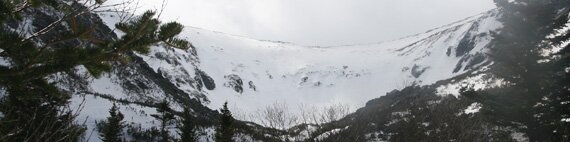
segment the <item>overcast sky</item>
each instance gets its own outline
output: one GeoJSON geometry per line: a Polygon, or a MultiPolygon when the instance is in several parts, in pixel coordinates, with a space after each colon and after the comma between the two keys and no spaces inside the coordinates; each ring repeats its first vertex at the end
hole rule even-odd
{"type": "MultiPolygon", "coordinates": [[[[234,34],[252,37],[258,39],[286,41],[306,45],[320,45],[320,46],[375,42],[392,39],[420,32],[465,18],[495,8],[493,0],[168,0],[168,4],[162,16],[162,20],[175,20],[185,25],[234,34]]],[[[159,8],[162,0],[140,0],[144,8],[159,8]]]]}

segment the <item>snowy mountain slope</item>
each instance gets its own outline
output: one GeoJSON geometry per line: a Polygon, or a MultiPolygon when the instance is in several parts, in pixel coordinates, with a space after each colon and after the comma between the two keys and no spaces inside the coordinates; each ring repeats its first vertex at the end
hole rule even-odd
{"type": "MultiPolygon", "coordinates": [[[[488,12],[418,34],[390,41],[368,44],[334,46],[330,47],[304,46],[286,42],[264,41],[191,27],[187,27],[182,36],[191,41],[194,46],[190,50],[168,49],[153,46],[149,55],[137,55],[133,63],[120,66],[112,72],[98,79],[93,78],[78,89],[72,81],[63,83],[62,88],[71,84],[66,90],[76,93],[72,102],[77,109],[85,98],[85,108],[82,112],[80,118],[89,124],[89,133],[95,129],[95,121],[104,119],[113,102],[124,100],[130,103],[120,105],[122,111],[130,117],[126,122],[140,125],[145,128],[154,126],[152,117],[147,116],[154,112],[152,104],[166,99],[174,102],[171,107],[179,111],[182,105],[191,105],[195,112],[205,118],[211,115],[211,110],[202,108],[202,104],[214,110],[222,106],[222,102],[229,101],[231,110],[240,115],[251,114],[261,108],[276,103],[287,104],[290,110],[298,110],[300,105],[322,107],[342,102],[354,108],[362,107],[367,101],[378,97],[394,89],[400,89],[413,83],[425,85],[466,73],[489,63],[484,54],[490,41],[490,32],[500,28],[501,24],[496,21],[497,11],[488,12]]],[[[108,27],[113,28],[119,17],[112,14],[99,14],[108,27]]]]}
{"type": "MultiPolygon", "coordinates": [[[[67,90],[76,93],[73,99],[73,106],[80,107],[81,101],[85,100],[85,108],[80,117],[87,122],[91,132],[95,127],[94,122],[106,118],[106,112],[113,102],[124,100],[130,103],[120,105],[123,111],[131,117],[127,122],[141,125],[145,128],[152,127],[153,119],[147,115],[154,113],[152,105],[163,100],[170,100],[175,110],[180,110],[182,105],[193,105],[193,109],[200,115],[208,116],[212,111],[201,108],[201,103],[212,109],[218,108],[227,100],[235,113],[251,114],[261,108],[276,103],[287,104],[290,110],[298,110],[300,105],[328,106],[342,102],[354,108],[361,107],[369,100],[379,97],[389,91],[402,88],[413,83],[422,84],[429,84],[465,73],[483,65],[489,64],[484,54],[490,41],[490,32],[500,28],[501,24],[496,21],[497,11],[491,11],[422,33],[394,40],[370,44],[348,45],[327,47],[305,46],[285,42],[265,41],[189,27],[181,35],[193,43],[194,47],[188,50],[171,49],[153,47],[149,55],[137,55],[133,63],[120,66],[112,72],[98,79],[93,78],[78,89],[73,81],[65,82],[61,86],[67,90]],[[66,88],[64,84],[73,85],[66,88]]],[[[99,14],[110,29],[120,18],[112,14],[99,14]]]]}
{"type": "MultiPolygon", "coordinates": [[[[71,100],[71,107],[81,112],[77,121],[86,123],[88,140],[99,141],[96,130],[96,122],[106,118],[113,103],[117,103],[126,117],[125,122],[146,129],[158,125],[150,114],[155,114],[156,104],[163,100],[168,100],[175,111],[181,111],[181,106],[190,106],[199,119],[209,119],[204,125],[208,128],[217,114],[213,111],[221,106],[223,102],[228,101],[233,112],[237,115],[244,115],[253,113],[259,109],[276,103],[285,104],[292,110],[298,110],[300,105],[322,107],[342,102],[354,108],[362,107],[368,101],[395,89],[400,89],[413,83],[427,85],[473,71],[490,64],[485,55],[490,39],[490,32],[500,28],[501,24],[496,19],[498,11],[491,11],[447,25],[430,30],[426,32],[380,43],[334,46],[326,47],[297,45],[293,43],[259,40],[191,27],[187,27],[182,35],[195,45],[187,50],[161,48],[162,44],[152,48],[149,55],[133,55],[133,62],[123,65],[117,65],[113,71],[97,79],[87,75],[79,76],[54,75],[52,81],[57,82],[60,88],[74,94],[71,100]]],[[[119,20],[117,15],[101,13],[98,17],[94,15],[87,17],[85,22],[97,25],[98,33],[110,39],[116,36],[110,31],[119,20]],[[109,27],[103,26],[102,21],[109,27]]],[[[83,67],[76,67],[80,75],[86,71],[83,67]]],[[[29,22],[17,27],[34,27],[29,22]]],[[[58,15],[47,13],[44,18],[49,18],[58,15]]],[[[122,33],[115,32],[119,37],[122,33]]]]}
{"type": "MultiPolygon", "coordinates": [[[[497,19],[508,14],[500,10],[493,10],[421,33],[383,42],[333,46],[306,46],[288,42],[260,40],[192,27],[187,27],[181,36],[191,41],[194,45],[188,50],[165,48],[160,44],[150,49],[150,54],[127,54],[133,59],[128,62],[114,62],[113,70],[96,79],[88,74],[83,66],[75,67],[76,71],[51,75],[45,79],[57,84],[61,92],[73,94],[69,104],[70,109],[77,111],[76,123],[86,126],[85,141],[100,141],[96,125],[109,116],[108,110],[116,103],[126,118],[125,140],[151,141],[152,137],[134,138],[161,125],[154,116],[159,102],[168,101],[178,120],[183,107],[188,107],[194,116],[193,120],[199,128],[200,141],[212,141],[219,114],[215,111],[227,100],[234,116],[239,119],[254,122],[235,121],[236,137],[245,141],[277,141],[287,139],[294,141],[316,140],[329,141],[415,141],[419,140],[432,141],[497,141],[496,137],[527,142],[529,137],[523,132],[527,127],[518,122],[512,126],[501,126],[484,116],[494,104],[485,103],[467,92],[460,93],[459,89],[469,84],[474,89],[485,89],[497,91],[492,87],[513,85],[496,75],[500,61],[486,56],[490,48],[501,49],[500,41],[492,39],[510,27],[499,30],[503,26],[497,19]],[[285,106],[284,111],[314,115],[327,115],[325,106],[341,106],[337,103],[347,104],[354,110],[326,120],[298,120],[287,126],[268,126],[253,116],[266,106],[278,107],[285,106]]],[[[22,21],[10,22],[2,27],[27,35],[62,16],[49,8],[33,8],[25,13],[22,21]]],[[[119,17],[112,13],[89,14],[78,17],[77,21],[94,28],[94,38],[112,39],[123,34],[112,30],[119,17]]],[[[543,56],[553,56],[539,62],[556,58],[554,54],[570,43],[567,39],[559,45],[543,49],[543,56]]],[[[569,25],[565,25],[545,38],[554,38],[567,34],[569,25]]],[[[176,126],[180,122],[174,122],[169,127],[172,137],[179,137],[176,126]]],[[[64,22],[54,29],[62,32],[73,30],[64,22]]],[[[39,44],[56,36],[48,34],[33,42],[39,44]]],[[[8,98],[6,87],[0,86],[0,99],[8,98]]],[[[10,59],[0,58],[0,64],[10,67],[10,59]]],[[[88,40],[64,44],[91,44],[88,40]]],[[[559,11],[560,16],[567,16],[568,8],[559,11]]],[[[0,112],[0,118],[9,118],[11,114],[0,112]]],[[[570,120],[565,116],[553,120],[565,122],[570,120]]],[[[505,96],[505,100],[517,100],[505,96]]],[[[558,105],[569,101],[552,103],[558,105]]],[[[561,68],[567,73],[570,68],[561,68]]]]}
{"type": "MultiPolygon", "coordinates": [[[[156,125],[154,118],[148,115],[156,113],[155,108],[151,105],[167,98],[171,100],[182,93],[172,93],[177,90],[171,89],[166,89],[169,84],[161,84],[158,77],[150,72],[145,72],[145,64],[141,64],[135,59],[133,63],[116,67],[112,72],[97,79],[85,74],[86,70],[82,67],[77,67],[77,74],[67,74],[63,73],[50,76],[49,81],[56,83],[59,88],[66,92],[74,94],[70,100],[70,104],[69,108],[74,110],[78,115],[76,120],[78,124],[85,124],[86,128],[85,139],[88,141],[100,141],[98,132],[96,130],[96,122],[103,120],[109,115],[108,112],[113,103],[119,103],[122,112],[127,116],[125,119],[126,123],[143,128],[148,128],[156,125]]],[[[46,6],[47,7],[30,8],[23,12],[22,17],[22,21],[12,21],[2,27],[28,36],[37,31],[53,23],[64,16],[61,12],[46,6]]],[[[88,13],[76,16],[74,20],[82,25],[93,28],[92,34],[93,38],[100,39],[112,39],[117,37],[111,31],[96,14],[88,13]]],[[[65,21],[60,24],[55,24],[53,30],[58,32],[48,32],[33,41],[40,45],[53,40],[62,33],[66,31],[71,31],[70,23],[65,21]]],[[[70,44],[74,47],[78,44],[90,45],[91,44],[73,40],[61,44],[70,44]]],[[[4,65],[9,66],[11,61],[1,57],[0,62],[4,65]]],[[[82,10],[82,5],[70,1],[69,5],[82,10]]],[[[0,100],[7,93],[2,85],[0,93],[0,100]]],[[[177,99],[180,101],[190,101],[182,99],[177,99]]],[[[175,104],[174,108],[181,105],[180,104],[175,104]]]]}
{"type": "MultiPolygon", "coordinates": [[[[299,104],[307,104],[319,107],[330,105],[340,102],[345,103],[353,107],[361,107],[367,101],[394,89],[399,89],[412,83],[423,84],[428,84],[462,74],[478,67],[489,63],[485,56],[486,48],[491,39],[490,32],[500,28],[501,24],[496,20],[497,12],[492,11],[419,34],[395,40],[372,44],[350,45],[327,47],[305,46],[284,42],[263,41],[195,28],[186,28],[184,36],[193,43],[198,56],[198,60],[191,60],[187,57],[195,53],[187,53],[177,50],[173,51],[155,50],[148,56],[142,56],[150,66],[161,73],[173,82],[186,82],[177,80],[187,78],[195,78],[197,71],[202,71],[212,78],[215,83],[215,89],[202,91],[205,95],[204,104],[213,109],[218,108],[223,102],[227,101],[241,112],[251,113],[262,107],[278,102],[288,104],[293,111],[299,104]],[[156,56],[167,55],[172,55],[167,59],[161,59],[156,56]]],[[[192,83],[179,83],[179,87],[191,94],[192,83]]]]}

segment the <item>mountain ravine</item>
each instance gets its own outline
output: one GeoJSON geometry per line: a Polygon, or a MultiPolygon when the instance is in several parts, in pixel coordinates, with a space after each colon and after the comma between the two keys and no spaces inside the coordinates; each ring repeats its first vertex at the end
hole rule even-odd
{"type": "MultiPolygon", "coordinates": [[[[494,36],[505,26],[499,19],[505,13],[500,9],[494,9],[465,19],[402,38],[374,43],[333,46],[309,46],[286,42],[261,40],[193,27],[185,27],[180,36],[191,42],[192,46],[186,50],[162,47],[169,45],[161,44],[151,47],[148,55],[129,53],[132,60],[126,63],[116,62],[112,71],[97,78],[88,75],[85,66],[74,67],[78,75],[53,74],[48,79],[60,89],[72,95],[70,107],[78,112],[77,122],[86,125],[84,141],[101,141],[98,134],[98,123],[107,118],[109,110],[115,102],[123,114],[127,125],[124,131],[126,140],[148,141],[141,136],[159,126],[158,120],[153,117],[160,102],[167,101],[178,119],[185,107],[189,107],[198,128],[199,141],[213,141],[215,127],[218,123],[219,110],[226,101],[237,122],[235,141],[477,141],[528,141],[527,137],[521,130],[523,126],[500,126],[480,114],[482,104],[477,100],[465,96],[466,87],[476,90],[505,86],[508,82],[492,73],[495,62],[489,53],[495,48],[494,36]],[[292,122],[280,124],[269,123],[261,115],[269,108],[282,111],[282,116],[292,122]],[[307,120],[307,113],[326,113],[327,108],[338,109],[328,113],[332,117],[307,120]]],[[[48,6],[43,6],[26,11],[22,21],[10,23],[4,26],[11,30],[19,30],[24,34],[30,34],[52,22],[62,15],[48,6]]],[[[115,38],[125,33],[114,30],[122,15],[114,12],[101,12],[78,15],[78,21],[94,27],[93,34],[100,38],[115,38]]],[[[168,129],[174,138],[179,138],[176,120],[168,129]]],[[[68,31],[73,30],[68,26],[56,26],[55,30],[68,31]]],[[[0,98],[5,97],[6,91],[1,87],[0,98]]],[[[51,35],[47,35],[41,39],[48,41],[51,35]]],[[[0,63],[9,64],[2,58],[0,63]]]]}
{"type": "MultiPolygon", "coordinates": [[[[324,47],[299,45],[284,42],[259,40],[191,27],[186,27],[183,36],[193,43],[193,48],[186,51],[177,49],[151,48],[151,53],[147,55],[136,55],[136,61],[100,79],[94,79],[87,84],[89,92],[112,96],[116,99],[144,102],[151,100],[157,102],[165,98],[175,101],[175,106],[186,103],[193,104],[195,111],[203,110],[202,105],[214,110],[220,107],[225,101],[229,102],[231,110],[243,119],[255,122],[259,120],[246,117],[276,103],[285,104],[289,110],[305,109],[298,106],[316,107],[321,108],[341,103],[353,109],[364,106],[367,101],[378,97],[394,89],[401,89],[412,84],[427,85],[446,79],[484,69],[493,62],[488,60],[485,54],[491,39],[490,33],[502,26],[496,19],[499,11],[490,11],[447,25],[398,39],[371,44],[324,47]]],[[[93,121],[103,119],[105,113],[91,110],[110,108],[106,99],[87,96],[83,114],[93,121]],[[96,101],[98,105],[89,105],[96,101]]],[[[111,27],[117,20],[117,16],[105,13],[100,15],[104,22],[111,27]]],[[[135,116],[137,111],[149,114],[154,113],[153,109],[140,106],[131,110],[135,116]]],[[[131,120],[140,123],[150,123],[153,119],[139,113],[140,117],[131,120]]],[[[439,91],[443,94],[460,89],[450,87],[439,91]]],[[[74,100],[82,101],[83,97],[78,97],[74,100]]],[[[206,110],[202,113],[212,113],[206,110]]]]}

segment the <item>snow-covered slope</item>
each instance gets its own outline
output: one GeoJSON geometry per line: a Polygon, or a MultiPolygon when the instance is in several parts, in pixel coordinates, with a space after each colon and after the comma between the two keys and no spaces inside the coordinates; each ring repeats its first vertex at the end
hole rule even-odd
{"type": "Polygon", "coordinates": [[[182,35],[192,42],[196,51],[168,50],[161,48],[153,48],[151,54],[142,57],[149,66],[170,80],[181,89],[197,98],[201,98],[203,104],[213,109],[219,108],[223,102],[228,101],[234,110],[244,113],[251,113],[262,107],[278,102],[288,104],[290,109],[296,110],[299,105],[314,105],[318,107],[325,106],[341,102],[349,105],[354,108],[363,106],[367,101],[380,96],[391,90],[402,88],[413,83],[422,84],[431,84],[439,80],[448,79],[489,63],[485,55],[486,50],[491,38],[490,32],[500,28],[501,24],[496,20],[497,11],[491,11],[425,32],[394,40],[370,44],[349,45],[326,47],[296,45],[292,43],[271,41],[263,41],[196,28],[187,27],[182,35]],[[197,89],[203,87],[205,83],[208,89],[197,89]]]}
{"type": "MultiPolygon", "coordinates": [[[[291,110],[304,109],[298,107],[324,107],[341,103],[349,106],[353,109],[363,107],[367,101],[377,98],[394,89],[400,89],[413,84],[426,85],[482,69],[492,63],[486,58],[487,47],[491,40],[491,33],[502,26],[497,20],[499,11],[490,11],[447,25],[429,30],[425,32],[389,41],[365,44],[319,47],[321,46],[305,46],[287,42],[259,40],[192,27],[187,27],[181,36],[192,42],[193,48],[186,50],[164,48],[159,45],[151,48],[150,55],[133,55],[133,61],[127,64],[117,64],[113,71],[98,78],[80,74],[86,71],[83,67],[77,67],[79,76],[68,76],[64,74],[53,75],[51,81],[56,82],[61,89],[73,93],[71,108],[81,111],[77,122],[84,122],[87,126],[87,140],[99,141],[95,130],[96,122],[105,119],[113,103],[118,103],[121,111],[126,114],[125,121],[132,126],[144,129],[150,128],[158,125],[150,115],[156,113],[155,106],[163,100],[171,101],[171,107],[176,111],[181,111],[182,106],[189,106],[199,119],[209,119],[208,123],[217,115],[214,111],[227,101],[236,116],[245,116],[253,113],[264,107],[277,103],[284,104],[291,110]]],[[[93,14],[83,20],[87,23],[94,23],[105,38],[116,38],[110,31],[119,20],[119,15],[100,12],[99,17],[93,14]],[[101,24],[101,19],[106,25],[101,24]]],[[[442,91],[453,92],[453,84],[442,87],[442,91]]],[[[33,26],[28,22],[24,22],[20,27],[33,26]]],[[[204,124],[204,129],[211,129],[211,124],[204,124]]],[[[47,12],[44,17],[57,16],[47,12]]],[[[211,132],[202,137],[211,137],[211,132]]],[[[0,98],[5,93],[0,91],[0,98]]],[[[173,130],[172,134],[177,135],[173,130]]]]}
{"type": "MultiPolygon", "coordinates": [[[[101,78],[92,79],[79,89],[75,86],[66,87],[77,94],[73,99],[73,106],[79,107],[85,98],[85,106],[79,118],[89,124],[89,134],[95,129],[95,121],[106,119],[106,112],[116,100],[126,100],[130,103],[120,105],[122,111],[128,115],[127,123],[146,128],[154,126],[153,119],[148,115],[155,113],[152,105],[165,99],[176,103],[171,104],[176,111],[183,105],[204,105],[214,110],[220,108],[225,101],[230,102],[230,107],[236,116],[248,116],[262,108],[276,103],[285,104],[291,110],[305,109],[300,107],[323,107],[342,103],[354,109],[364,106],[367,101],[381,96],[394,89],[400,89],[414,83],[426,85],[454,77],[490,64],[485,54],[491,38],[490,32],[498,29],[502,25],[496,20],[498,11],[490,11],[447,25],[398,39],[376,43],[325,47],[299,45],[291,43],[275,41],[264,41],[197,28],[187,27],[181,36],[192,42],[194,48],[186,50],[152,47],[149,55],[138,55],[134,63],[121,66],[101,78]]],[[[101,19],[112,29],[119,17],[112,14],[100,14],[101,19]]],[[[212,113],[199,107],[192,107],[196,114],[207,116],[212,113]]],[[[96,141],[97,137],[90,138],[96,141]]]]}

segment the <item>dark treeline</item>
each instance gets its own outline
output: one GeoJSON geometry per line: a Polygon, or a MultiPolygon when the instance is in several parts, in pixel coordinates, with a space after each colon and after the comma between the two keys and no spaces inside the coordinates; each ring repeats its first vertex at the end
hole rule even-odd
{"type": "Polygon", "coordinates": [[[554,33],[556,29],[562,29],[568,21],[570,1],[564,0],[518,0],[511,2],[507,0],[495,0],[503,15],[500,19],[504,27],[497,33],[493,35],[494,39],[492,50],[490,54],[495,63],[492,67],[492,73],[498,77],[504,79],[509,85],[503,87],[479,91],[479,101],[485,106],[482,110],[487,112],[492,121],[502,126],[525,127],[522,131],[526,133],[531,141],[569,141],[569,127],[568,122],[563,122],[562,118],[569,118],[570,105],[566,102],[570,101],[569,82],[567,67],[570,67],[568,63],[568,48],[549,54],[543,53],[561,45],[561,41],[569,41],[568,34],[552,39],[546,37],[554,33]]]}

